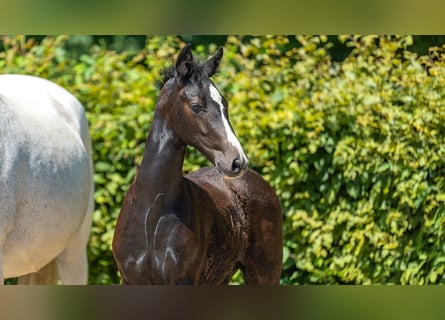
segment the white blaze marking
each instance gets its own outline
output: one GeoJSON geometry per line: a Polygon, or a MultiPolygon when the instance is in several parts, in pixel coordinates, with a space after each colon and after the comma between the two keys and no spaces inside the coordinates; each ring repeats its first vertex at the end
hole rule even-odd
{"type": "Polygon", "coordinates": [[[239,152],[240,156],[244,158],[245,161],[246,157],[242,148],[239,142],[229,124],[227,119],[224,115],[224,106],[222,102],[222,97],[217,89],[211,84],[209,85],[210,95],[211,97],[219,106],[223,122],[224,128],[226,133],[227,141],[236,148],[239,152]]]}

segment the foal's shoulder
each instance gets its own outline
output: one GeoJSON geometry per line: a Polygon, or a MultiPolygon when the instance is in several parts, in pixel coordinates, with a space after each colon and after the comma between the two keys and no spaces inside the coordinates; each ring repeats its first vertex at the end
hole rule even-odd
{"type": "Polygon", "coordinates": [[[240,193],[275,193],[271,187],[258,173],[250,169],[247,170],[241,177],[233,178],[224,177],[215,167],[206,167],[190,173],[185,176],[186,179],[201,187],[211,187],[219,189],[230,190],[240,193]]]}
{"type": "Polygon", "coordinates": [[[203,190],[207,193],[212,197],[216,196],[218,194],[225,194],[229,195],[232,191],[223,174],[218,171],[215,167],[205,167],[195,171],[188,174],[184,178],[188,183],[201,190],[203,190]]]}
{"type": "Polygon", "coordinates": [[[188,183],[192,182],[191,183],[205,188],[211,186],[222,185],[221,183],[223,178],[222,176],[215,167],[205,167],[195,171],[191,172],[187,174],[184,178],[188,183]]]}

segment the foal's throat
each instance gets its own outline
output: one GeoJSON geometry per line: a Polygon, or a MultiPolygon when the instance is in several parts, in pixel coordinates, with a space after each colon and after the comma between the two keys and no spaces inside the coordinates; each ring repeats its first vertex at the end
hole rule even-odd
{"type": "Polygon", "coordinates": [[[166,193],[179,192],[182,180],[182,170],[185,154],[186,146],[178,141],[175,136],[173,131],[167,127],[165,123],[155,119],[149,133],[146,143],[143,157],[140,169],[137,176],[137,180],[144,185],[145,188],[155,193],[166,193]]]}

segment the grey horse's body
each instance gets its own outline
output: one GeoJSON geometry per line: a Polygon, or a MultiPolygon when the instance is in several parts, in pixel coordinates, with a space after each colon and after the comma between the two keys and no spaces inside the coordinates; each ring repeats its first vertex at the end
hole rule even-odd
{"type": "Polygon", "coordinates": [[[0,82],[0,285],[5,278],[18,277],[20,283],[55,283],[59,277],[63,284],[86,284],[88,271],[86,249],[91,224],[94,196],[91,150],[91,144],[84,109],[77,99],[61,87],[44,79],[21,75],[0,75],[0,82]]]}

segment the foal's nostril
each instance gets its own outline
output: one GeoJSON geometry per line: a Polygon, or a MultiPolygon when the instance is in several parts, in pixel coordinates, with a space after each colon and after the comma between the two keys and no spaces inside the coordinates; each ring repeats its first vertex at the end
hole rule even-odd
{"type": "Polygon", "coordinates": [[[238,173],[241,171],[241,160],[239,158],[235,158],[232,164],[232,172],[237,174],[238,173]]]}

